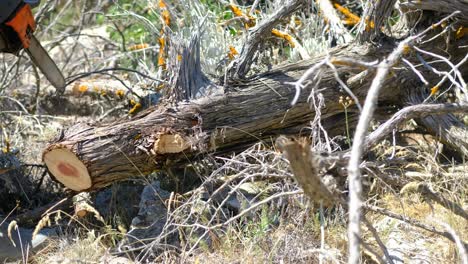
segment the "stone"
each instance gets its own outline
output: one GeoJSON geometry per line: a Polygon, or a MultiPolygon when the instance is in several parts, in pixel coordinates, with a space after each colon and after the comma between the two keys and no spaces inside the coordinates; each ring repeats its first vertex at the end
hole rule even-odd
{"type": "MultiPolygon", "coordinates": [[[[56,230],[51,228],[43,228],[32,240],[33,229],[23,228],[19,227],[19,231],[13,228],[11,234],[15,245],[11,242],[8,236],[8,228],[9,222],[5,222],[0,225],[0,262],[2,263],[6,261],[12,261],[20,259],[27,253],[30,256],[32,252],[36,251],[42,248],[47,245],[47,241],[52,237],[58,236],[56,230]]],[[[0,223],[2,222],[2,218],[0,218],[0,223]]]]}

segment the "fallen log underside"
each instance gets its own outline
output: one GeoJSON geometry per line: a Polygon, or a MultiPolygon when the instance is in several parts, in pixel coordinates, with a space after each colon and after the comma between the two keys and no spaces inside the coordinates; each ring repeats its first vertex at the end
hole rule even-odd
{"type": "MultiPolygon", "coordinates": [[[[296,91],[291,82],[295,82],[311,67],[325,58],[319,57],[280,67],[272,71],[238,83],[229,88],[229,92],[173,105],[162,105],[146,110],[132,119],[105,125],[96,125],[78,124],[68,129],[44,151],[43,158],[50,171],[56,179],[72,190],[79,191],[99,189],[117,181],[140,175],[144,175],[167,166],[188,163],[197,155],[226,153],[243,150],[258,140],[273,141],[279,134],[307,134],[307,128],[315,117],[316,111],[308,97],[312,95],[316,100],[323,98],[323,106],[320,110],[321,123],[330,136],[344,134],[346,121],[352,126],[357,119],[358,109],[354,106],[347,108],[347,117],[345,117],[343,105],[339,103],[339,96],[348,96],[340,87],[332,69],[324,67],[321,72],[319,86],[308,85],[302,90],[297,104],[290,106],[296,91]]],[[[422,85],[418,77],[402,64],[385,81],[375,119],[382,121],[415,98],[402,100],[402,96],[415,96],[414,90],[419,91],[420,99],[427,95],[427,88],[422,85]]],[[[450,114],[431,116],[432,120],[431,125],[440,125],[429,129],[446,143],[464,153],[468,153],[466,128],[450,114]],[[458,134],[452,134],[455,126],[458,134]]],[[[372,68],[364,69],[360,66],[336,63],[339,77],[345,82],[362,103],[374,74],[372,68]]],[[[384,42],[375,46],[351,46],[336,48],[330,52],[330,58],[346,58],[368,62],[384,58],[396,45],[384,42]]],[[[431,42],[424,48],[435,52],[445,46],[446,42],[431,42]]],[[[456,49],[451,55],[456,64],[467,54],[461,49],[456,49]]],[[[429,83],[437,83],[440,78],[422,68],[420,73],[425,74],[429,83]]],[[[467,67],[463,66],[459,69],[464,76],[468,73],[467,67]]],[[[412,56],[408,55],[408,60],[417,60],[412,56]]],[[[439,68],[442,64],[434,63],[439,68]]],[[[457,45],[462,45],[464,39],[457,45]]]]}

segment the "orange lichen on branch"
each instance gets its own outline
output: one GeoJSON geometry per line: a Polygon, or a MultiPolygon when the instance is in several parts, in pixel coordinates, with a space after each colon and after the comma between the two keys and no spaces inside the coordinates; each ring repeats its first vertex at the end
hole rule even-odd
{"type": "MultiPolygon", "coordinates": [[[[138,113],[139,111],[140,109],[141,111],[142,105],[139,103],[135,103],[131,109],[130,109],[128,113],[131,115],[134,115],[138,113]]],[[[132,100],[131,100],[131,101],[135,102],[132,100]]]]}
{"type": "Polygon", "coordinates": [[[165,61],[164,53],[162,52],[160,52],[158,56],[158,66],[165,68],[166,64],[166,59],[165,61]]]}
{"type": "Polygon", "coordinates": [[[292,48],[296,47],[295,46],[295,43],[293,39],[293,37],[286,33],[278,30],[276,29],[272,29],[271,32],[274,36],[281,38],[287,41],[292,48]]]}
{"type": "Polygon", "coordinates": [[[171,19],[170,14],[168,10],[168,8],[166,4],[163,0],[159,0],[158,5],[158,7],[162,10],[161,15],[165,25],[168,26],[170,26],[171,19]]]}
{"type": "Polygon", "coordinates": [[[244,14],[244,13],[240,8],[235,5],[231,3],[230,2],[229,6],[235,17],[240,17],[244,19],[244,25],[246,29],[250,28],[255,26],[256,24],[255,18],[249,14],[244,14]]]}
{"type": "Polygon", "coordinates": [[[463,26],[460,26],[456,32],[456,35],[455,36],[457,40],[462,38],[466,35],[464,34],[468,34],[468,28],[463,26]]]}
{"type": "Polygon", "coordinates": [[[404,55],[408,55],[411,51],[411,46],[409,45],[404,45],[403,48],[403,53],[404,55]]]}
{"type": "Polygon", "coordinates": [[[129,47],[128,50],[133,51],[138,50],[145,49],[149,47],[149,44],[145,43],[140,43],[142,44],[136,44],[129,47]]]}
{"type": "Polygon", "coordinates": [[[367,69],[364,65],[357,64],[350,60],[337,58],[336,57],[332,57],[329,62],[336,66],[351,67],[356,68],[356,67],[364,70],[367,69]]]}
{"type": "Polygon", "coordinates": [[[163,49],[165,48],[166,42],[164,37],[160,37],[158,40],[160,47],[160,49],[164,50],[163,49]]]}
{"type": "Polygon", "coordinates": [[[161,91],[165,86],[164,84],[161,84],[157,86],[156,89],[157,91],[161,91]]]}
{"type": "Polygon", "coordinates": [[[89,88],[88,85],[84,84],[79,84],[78,89],[79,92],[82,93],[86,93],[84,92],[88,91],[89,88]]]}
{"type": "Polygon", "coordinates": [[[125,94],[124,90],[118,89],[115,93],[121,100],[125,95],[125,94]]]}
{"type": "Polygon", "coordinates": [[[231,3],[230,5],[229,3],[229,7],[235,16],[240,17],[244,16],[244,14],[240,9],[240,8],[235,5],[231,3]]]}
{"type": "Polygon", "coordinates": [[[166,9],[165,8],[162,12],[162,17],[164,22],[166,26],[170,26],[170,24],[171,20],[169,11],[166,9]]]}
{"type": "Polygon", "coordinates": [[[165,68],[166,62],[166,57],[165,50],[166,42],[165,37],[162,36],[158,39],[160,47],[158,57],[158,63],[157,65],[162,67],[165,68]]]}
{"type": "Polygon", "coordinates": [[[344,24],[349,25],[355,25],[359,23],[360,21],[360,17],[351,12],[348,8],[344,7],[337,3],[333,3],[333,6],[340,12],[344,15],[346,16],[346,18],[343,22],[344,24]]]}
{"type": "Polygon", "coordinates": [[[161,16],[164,24],[160,32],[161,36],[158,40],[160,46],[158,55],[157,64],[158,66],[163,68],[164,70],[166,66],[166,53],[165,49],[166,45],[165,32],[165,26],[169,27],[171,23],[171,17],[167,5],[164,0],[159,0],[158,5],[158,6],[161,10],[161,16]]]}
{"type": "Polygon", "coordinates": [[[436,94],[439,90],[440,87],[437,85],[431,88],[430,96],[432,96],[436,94]]]}
{"type": "Polygon", "coordinates": [[[365,22],[365,27],[366,25],[365,30],[367,31],[371,31],[369,30],[374,29],[375,25],[374,21],[373,21],[368,17],[366,17],[365,22]]]}
{"type": "Polygon", "coordinates": [[[98,96],[105,96],[111,98],[116,98],[121,99],[126,97],[126,92],[125,94],[126,89],[125,85],[118,81],[105,79],[97,80],[92,79],[90,80],[84,80],[73,83],[75,84],[71,87],[67,87],[65,90],[65,95],[71,95],[75,97],[89,96],[93,97],[98,96]]]}
{"type": "Polygon", "coordinates": [[[162,9],[163,8],[167,8],[167,6],[163,0],[159,0],[158,3],[158,7],[162,9]]]}
{"type": "Polygon", "coordinates": [[[231,51],[228,52],[228,56],[230,60],[233,60],[235,56],[239,54],[237,50],[236,51],[235,47],[231,46],[229,46],[229,50],[231,51]]]}

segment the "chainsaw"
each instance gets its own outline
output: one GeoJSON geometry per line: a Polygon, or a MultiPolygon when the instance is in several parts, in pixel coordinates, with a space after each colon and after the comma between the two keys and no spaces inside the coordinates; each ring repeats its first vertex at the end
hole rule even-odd
{"type": "Polygon", "coordinates": [[[31,10],[34,6],[38,5],[40,0],[0,0],[0,51],[9,53],[18,54],[20,50],[24,49],[29,55],[32,61],[41,71],[49,81],[58,91],[62,92],[66,85],[65,80],[60,70],[44,48],[33,34],[36,28],[35,20],[31,10]]]}

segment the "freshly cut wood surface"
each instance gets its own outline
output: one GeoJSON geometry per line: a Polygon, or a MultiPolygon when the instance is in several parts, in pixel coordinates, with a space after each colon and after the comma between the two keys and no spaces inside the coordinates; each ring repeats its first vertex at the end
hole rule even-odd
{"type": "Polygon", "coordinates": [[[62,183],[67,187],[73,190],[77,191],[81,191],[90,188],[92,184],[91,179],[88,172],[86,167],[83,163],[73,152],[68,149],[64,147],[65,148],[56,148],[49,151],[44,156],[44,160],[49,170],[55,177],[58,181],[62,183]]]}

